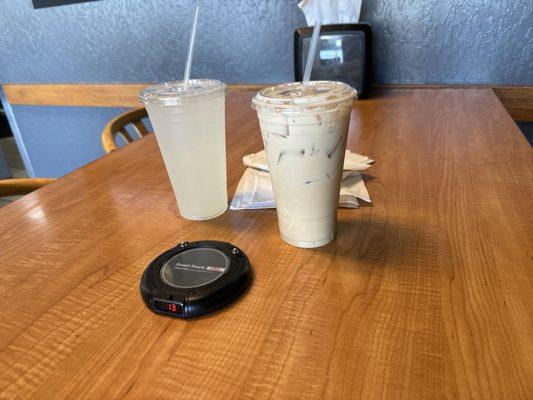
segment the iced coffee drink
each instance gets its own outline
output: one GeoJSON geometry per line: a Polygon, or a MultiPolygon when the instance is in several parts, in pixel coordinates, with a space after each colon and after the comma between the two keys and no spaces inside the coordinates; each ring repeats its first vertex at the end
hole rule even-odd
{"type": "Polygon", "coordinates": [[[342,82],[320,81],[313,81],[305,85],[299,82],[279,85],[261,90],[252,100],[252,106],[257,112],[271,176],[275,198],[279,228],[283,240],[294,246],[309,248],[325,245],[335,238],[338,201],[352,102],[357,94],[356,90],[342,82]]]}

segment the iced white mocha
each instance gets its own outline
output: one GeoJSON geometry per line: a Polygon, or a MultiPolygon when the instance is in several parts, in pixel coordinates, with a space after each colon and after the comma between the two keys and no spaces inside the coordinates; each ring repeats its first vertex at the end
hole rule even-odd
{"type": "Polygon", "coordinates": [[[181,81],[171,82],[155,85],[145,90],[141,95],[141,100],[146,106],[176,199],[180,213],[185,219],[200,220],[213,218],[223,213],[227,208],[225,132],[225,97],[226,87],[223,83],[213,80],[190,80],[186,91],[181,81]]]}
{"type": "Polygon", "coordinates": [[[279,227],[282,239],[291,245],[308,248],[325,245],[335,238],[338,201],[352,101],[356,94],[356,90],[347,85],[339,82],[317,81],[306,86],[301,83],[284,84],[265,89],[258,93],[253,100],[253,106],[257,111],[274,190],[279,227]]]}

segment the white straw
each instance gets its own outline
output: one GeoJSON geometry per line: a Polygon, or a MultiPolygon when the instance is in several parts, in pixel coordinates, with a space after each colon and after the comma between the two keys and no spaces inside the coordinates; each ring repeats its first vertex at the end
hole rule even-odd
{"type": "Polygon", "coordinates": [[[307,85],[309,83],[312,70],[314,62],[315,56],[321,25],[321,21],[316,21],[313,30],[312,37],[308,54],[306,64],[303,80],[304,85],[307,85]]]}
{"type": "Polygon", "coordinates": [[[188,52],[187,56],[185,69],[184,76],[184,88],[187,89],[190,77],[193,54],[194,50],[197,27],[197,23],[199,11],[199,6],[197,6],[194,14],[191,33],[190,36],[188,52]]]}

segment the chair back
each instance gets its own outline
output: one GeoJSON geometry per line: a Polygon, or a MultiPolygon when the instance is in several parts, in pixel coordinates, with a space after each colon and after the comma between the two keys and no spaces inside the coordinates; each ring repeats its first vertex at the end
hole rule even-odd
{"type": "Polygon", "coordinates": [[[52,178],[22,178],[20,179],[10,179],[0,180],[0,197],[14,196],[23,195],[27,194],[56,180],[52,178]]]}
{"type": "Polygon", "coordinates": [[[149,132],[141,119],[148,117],[146,109],[143,107],[137,109],[131,110],[121,114],[110,121],[104,129],[101,138],[103,147],[106,153],[109,153],[119,148],[116,142],[116,137],[120,135],[127,144],[133,142],[134,140],[126,128],[129,125],[139,138],[146,136],[149,132]]]}

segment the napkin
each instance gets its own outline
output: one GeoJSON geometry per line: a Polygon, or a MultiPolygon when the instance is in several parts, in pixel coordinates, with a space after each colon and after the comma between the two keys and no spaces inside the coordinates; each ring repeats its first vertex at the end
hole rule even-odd
{"type": "MultiPolygon", "coordinates": [[[[257,153],[244,156],[243,161],[244,165],[248,167],[242,177],[237,187],[236,192],[230,206],[230,210],[275,208],[275,203],[270,174],[268,172],[268,166],[265,151],[263,150],[257,153]]],[[[367,202],[372,202],[369,195],[360,172],[369,168],[374,161],[368,157],[347,150],[345,156],[344,168],[340,191],[339,206],[347,208],[357,208],[359,204],[357,198],[367,202]]]]}
{"type": "Polygon", "coordinates": [[[304,0],[298,3],[298,7],[301,9],[305,16],[308,26],[313,26],[316,21],[321,21],[322,24],[359,23],[362,1],[363,0],[304,0]]]}

